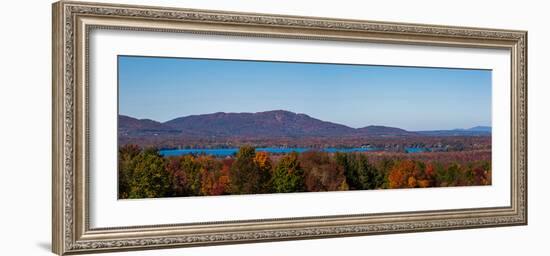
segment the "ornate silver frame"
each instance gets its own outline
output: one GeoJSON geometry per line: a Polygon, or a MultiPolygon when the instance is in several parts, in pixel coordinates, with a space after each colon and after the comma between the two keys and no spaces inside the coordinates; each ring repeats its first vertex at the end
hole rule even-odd
{"type": "Polygon", "coordinates": [[[206,245],[347,236],[505,226],[527,224],[527,31],[520,31],[381,22],[262,14],[103,4],[61,1],[53,4],[53,159],[53,209],[52,250],[59,255],[90,252],[206,245]],[[351,215],[241,221],[100,229],[90,229],[88,219],[88,201],[87,184],[88,162],[88,108],[87,103],[88,91],[88,33],[94,29],[114,29],[234,35],[260,37],[270,37],[428,45],[507,49],[511,51],[512,118],[511,205],[507,207],[351,215]]]}

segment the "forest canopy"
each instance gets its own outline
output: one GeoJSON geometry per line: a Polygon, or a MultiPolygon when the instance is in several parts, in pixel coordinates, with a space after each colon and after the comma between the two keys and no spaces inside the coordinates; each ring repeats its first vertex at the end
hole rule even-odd
{"type": "Polygon", "coordinates": [[[294,152],[286,154],[272,154],[265,152],[258,152],[252,146],[242,146],[234,157],[221,158],[207,155],[187,155],[163,157],[156,148],[143,148],[132,144],[119,147],[118,186],[118,195],[119,199],[224,195],[278,193],[360,190],[485,185],[491,185],[491,159],[481,158],[476,154],[469,154],[464,152],[448,153],[416,153],[413,157],[397,153],[373,154],[361,152],[335,153],[312,151],[300,153],[294,152]]]}

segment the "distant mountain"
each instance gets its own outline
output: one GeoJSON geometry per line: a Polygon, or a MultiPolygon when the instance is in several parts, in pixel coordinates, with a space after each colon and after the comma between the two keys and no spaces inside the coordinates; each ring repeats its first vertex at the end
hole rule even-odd
{"type": "Polygon", "coordinates": [[[211,136],[254,137],[289,137],[312,136],[339,136],[354,133],[355,129],[339,124],[319,120],[304,114],[297,114],[292,112],[280,110],[254,113],[226,113],[220,112],[211,114],[195,115],[177,118],[163,124],[178,129],[185,133],[193,131],[198,132],[204,136],[211,136]]]}
{"type": "Polygon", "coordinates": [[[147,119],[137,119],[129,116],[119,115],[118,118],[118,132],[123,135],[127,135],[134,136],[155,134],[162,133],[169,133],[173,134],[176,133],[180,133],[181,131],[165,125],[159,122],[153,120],[147,119]]]}
{"type": "Polygon", "coordinates": [[[478,126],[467,129],[444,130],[411,132],[399,128],[373,125],[355,129],[344,125],[320,120],[304,114],[299,114],[282,110],[253,113],[227,113],[221,112],[209,114],[193,115],[177,118],[163,123],[148,119],[137,119],[129,116],[119,115],[118,131],[121,137],[130,138],[149,138],[153,135],[162,138],[168,141],[173,138],[189,138],[210,139],[231,138],[291,138],[336,137],[340,138],[367,137],[389,137],[416,136],[475,136],[491,134],[491,127],[478,126]]]}
{"type": "Polygon", "coordinates": [[[433,136],[486,136],[491,135],[492,131],[492,127],[488,126],[476,126],[471,128],[465,129],[440,130],[426,131],[416,131],[416,133],[424,135],[433,136]]]}
{"type": "Polygon", "coordinates": [[[361,135],[372,136],[414,136],[419,134],[415,134],[417,133],[407,131],[403,129],[391,127],[384,126],[380,126],[370,125],[372,126],[368,126],[361,128],[356,129],[356,132],[361,135]]]}
{"type": "Polygon", "coordinates": [[[253,113],[227,113],[221,112],[209,114],[185,116],[162,123],[148,119],[138,119],[123,115],[119,115],[119,132],[121,136],[136,137],[151,135],[161,136],[166,135],[183,137],[208,138],[239,137],[260,138],[283,137],[287,138],[310,137],[343,137],[366,136],[406,136],[419,135],[399,128],[380,126],[369,126],[357,129],[342,125],[317,119],[304,114],[299,114],[282,110],[253,113]]]}

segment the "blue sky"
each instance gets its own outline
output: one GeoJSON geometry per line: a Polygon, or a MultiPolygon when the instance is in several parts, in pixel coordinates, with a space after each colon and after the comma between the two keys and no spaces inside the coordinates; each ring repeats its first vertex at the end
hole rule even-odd
{"type": "Polygon", "coordinates": [[[223,60],[119,56],[119,113],[138,118],[147,118],[163,122],[182,116],[220,112],[257,112],[281,109],[306,114],[312,117],[357,128],[369,125],[381,125],[397,127],[412,131],[463,128],[481,125],[491,126],[491,70],[481,70],[357,65],[321,64],[279,62],[223,60]]]}

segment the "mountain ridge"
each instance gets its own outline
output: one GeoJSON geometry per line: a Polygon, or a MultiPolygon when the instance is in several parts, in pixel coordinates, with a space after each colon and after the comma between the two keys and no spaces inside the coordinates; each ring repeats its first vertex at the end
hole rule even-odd
{"type": "Polygon", "coordinates": [[[179,117],[163,122],[159,122],[149,119],[139,119],[124,115],[119,115],[118,131],[123,136],[138,137],[148,135],[163,136],[161,135],[196,137],[288,137],[323,137],[386,136],[461,136],[490,135],[492,127],[484,126],[477,126],[465,129],[423,131],[408,131],[400,128],[378,125],[370,125],[359,128],[354,128],[341,124],[321,120],[302,113],[296,113],[284,110],[273,110],[253,113],[249,112],[234,113],[218,112],[207,114],[191,115],[179,117]]]}

